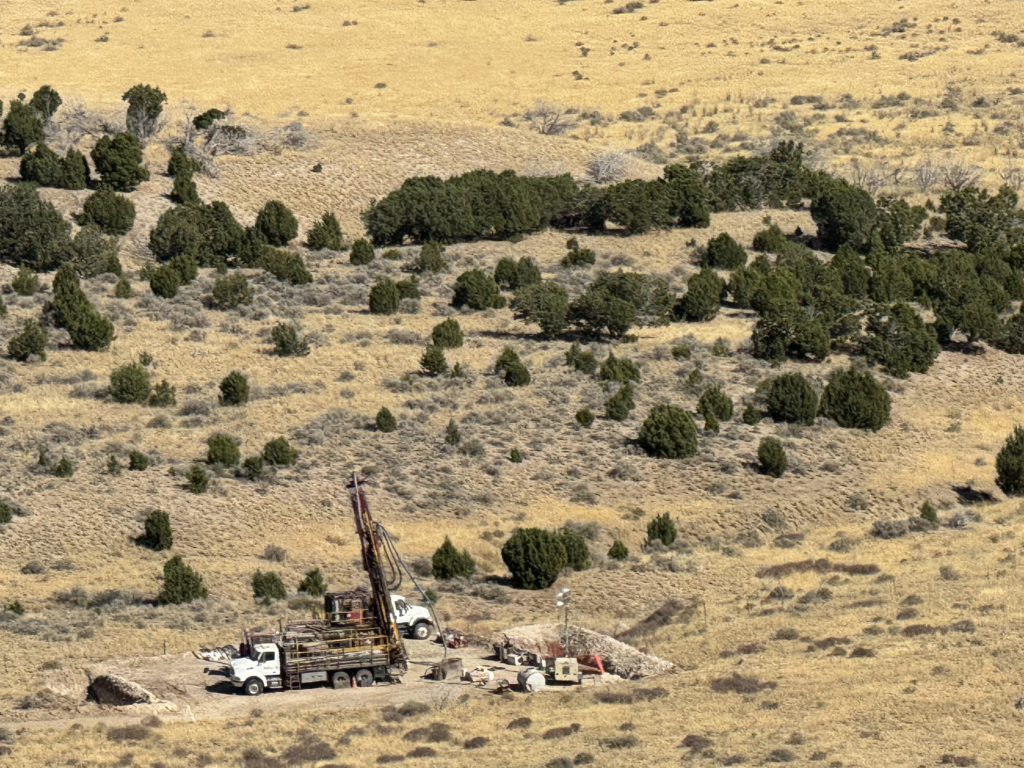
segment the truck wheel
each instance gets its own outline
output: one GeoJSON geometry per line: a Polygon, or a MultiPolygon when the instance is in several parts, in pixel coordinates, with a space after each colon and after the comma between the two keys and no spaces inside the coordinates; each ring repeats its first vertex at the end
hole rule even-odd
{"type": "Polygon", "coordinates": [[[420,640],[424,640],[428,639],[431,633],[431,625],[426,622],[419,622],[412,627],[411,636],[415,639],[420,640]]]}
{"type": "Polygon", "coordinates": [[[368,669],[360,669],[355,674],[355,681],[357,686],[362,687],[368,687],[373,685],[374,679],[372,671],[368,669]]]}
{"type": "Polygon", "coordinates": [[[344,671],[335,671],[331,677],[331,683],[334,689],[349,688],[350,686],[350,677],[348,673],[344,671]]]}
{"type": "Polygon", "coordinates": [[[264,691],[264,686],[261,680],[254,677],[246,680],[243,687],[244,690],[247,695],[254,696],[260,695],[264,691]]]}

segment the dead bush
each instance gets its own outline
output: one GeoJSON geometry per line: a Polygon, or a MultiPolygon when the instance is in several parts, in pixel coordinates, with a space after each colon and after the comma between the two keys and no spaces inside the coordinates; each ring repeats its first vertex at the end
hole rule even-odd
{"type": "Polygon", "coordinates": [[[777,683],[769,681],[762,681],[752,676],[745,676],[734,672],[730,677],[714,678],[709,683],[711,690],[717,693],[735,693],[748,695],[776,689],[777,683]]]}
{"type": "Polygon", "coordinates": [[[450,727],[444,723],[434,722],[429,725],[424,727],[412,729],[403,736],[404,741],[416,742],[437,743],[450,741],[452,738],[452,733],[450,727]]]}
{"type": "Polygon", "coordinates": [[[542,738],[546,740],[552,740],[565,738],[573,735],[581,730],[581,725],[577,723],[573,723],[568,726],[558,727],[552,728],[546,731],[542,734],[542,738]]]}

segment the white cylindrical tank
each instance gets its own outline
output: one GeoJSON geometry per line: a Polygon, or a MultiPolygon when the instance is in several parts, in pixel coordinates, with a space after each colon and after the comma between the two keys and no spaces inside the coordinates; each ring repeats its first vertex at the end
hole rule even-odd
{"type": "Polygon", "coordinates": [[[523,690],[530,693],[535,692],[544,688],[546,684],[545,678],[542,672],[536,668],[528,667],[518,673],[518,683],[523,690]]]}

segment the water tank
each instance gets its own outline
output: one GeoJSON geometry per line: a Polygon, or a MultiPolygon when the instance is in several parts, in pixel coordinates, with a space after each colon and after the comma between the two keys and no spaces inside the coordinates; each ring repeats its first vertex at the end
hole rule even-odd
{"type": "Polygon", "coordinates": [[[535,692],[544,688],[546,684],[545,678],[542,672],[538,668],[528,667],[518,673],[518,683],[523,690],[530,693],[535,692]]]}

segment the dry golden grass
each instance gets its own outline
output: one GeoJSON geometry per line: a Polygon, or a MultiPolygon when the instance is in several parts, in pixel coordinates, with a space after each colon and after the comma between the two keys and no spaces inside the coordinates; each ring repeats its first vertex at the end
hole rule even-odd
{"type": "MultiPolygon", "coordinates": [[[[436,720],[451,725],[458,738],[409,764],[538,765],[590,751],[599,765],[654,765],[683,758],[688,733],[710,738],[716,765],[737,754],[757,765],[790,749],[796,764],[933,765],[947,755],[976,757],[979,765],[1015,765],[1022,583],[1017,567],[1022,510],[1013,501],[967,508],[953,486],[994,492],[993,456],[1014,424],[1024,422],[1020,361],[991,349],[972,357],[945,351],[929,374],[890,383],[894,422],[879,433],[728,423],[687,462],[658,462],[633,453],[627,445],[651,405],[668,400],[692,409],[700,392],[687,378],[696,369],[740,403],[775,370],[743,353],[715,356],[716,340],[738,351],[749,337],[753,316],[729,309],[712,322],[644,329],[615,351],[640,363],[644,376],[631,419],[578,429],[572,415],[585,404],[600,415],[606,395],[598,383],[563,366],[566,342],[542,342],[507,310],[454,314],[467,332],[466,346],[447,354],[472,372],[465,381],[428,381],[413,375],[432,326],[450,314],[450,281],[461,270],[527,254],[576,291],[589,273],[566,276],[559,266],[566,234],[544,231],[514,243],[473,243],[450,247],[451,272],[424,281],[419,311],[383,319],[365,313],[367,288],[381,275],[401,276],[402,261],[352,267],[345,256],[306,254],[316,282],[294,290],[251,272],[257,295],[253,308],[227,314],[202,308],[214,276],[207,271],[174,302],[156,300],[136,275],[134,299],[115,301],[109,279],[87,281],[89,295],[114,319],[119,336],[107,353],[82,353],[57,344],[44,364],[0,363],[0,445],[8,468],[0,489],[32,512],[0,530],[0,607],[17,598],[26,615],[0,614],[0,722],[13,740],[10,765],[112,765],[129,752],[143,765],[243,765],[247,747],[306,765],[285,750],[314,733],[338,753],[334,762],[366,764],[416,748],[401,735],[436,720]],[[339,588],[361,580],[343,485],[353,468],[373,477],[372,504],[409,559],[427,558],[446,533],[475,556],[483,573],[501,575],[500,544],[516,525],[599,524],[595,554],[622,538],[634,559],[563,578],[576,594],[575,621],[612,634],[627,630],[671,598],[701,603],[694,617],[655,630],[638,643],[679,665],[681,672],[643,685],[667,690],[667,698],[630,705],[601,703],[593,689],[524,697],[435,695],[433,711],[398,725],[383,722],[377,704],[333,713],[333,690],[267,697],[245,718],[211,696],[169,712],[136,743],[115,729],[148,713],[109,713],[69,698],[64,709],[18,705],[39,690],[80,691],[80,670],[103,660],[153,656],[235,641],[239,627],[302,614],[305,606],[253,606],[248,581],[256,568],[279,570],[290,589],[315,565],[339,588]],[[217,430],[239,436],[246,456],[283,434],[301,450],[300,463],[267,485],[220,477],[205,496],[185,492],[180,473],[205,455],[205,438],[217,430]],[[156,594],[163,557],[133,544],[146,510],[169,511],[179,552],[205,576],[212,598],[199,606],[158,609],[138,601],[156,594]],[[101,396],[111,370],[146,351],[179,394],[172,409],[116,405],[101,396]],[[977,510],[979,522],[889,542],[869,537],[874,520],[913,516],[926,499],[945,517],[977,510]],[[267,354],[270,326],[295,320],[314,338],[310,356],[286,360],[267,354]],[[880,568],[867,576],[811,571],[776,578],[758,575],[764,567],[821,557],[880,568]],[[669,511],[691,549],[644,553],[646,520],[669,511]],[[488,372],[507,343],[519,350],[535,378],[527,389],[507,389],[488,372]],[[760,437],[780,436],[794,469],[778,481],[751,469],[760,437]],[[217,383],[233,368],[249,374],[256,395],[244,409],[217,406],[217,383]],[[71,480],[41,475],[33,465],[41,443],[79,463],[71,480]],[[158,461],[144,473],[105,474],[107,456],[149,451],[158,461]],[[735,673],[778,685],[758,694],[715,693],[709,683],[735,673]],[[479,456],[445,447],[443,429],[453,416],[479,456]],[[397,414],[401,429],[387,436],[366,429],[382,404],[397,414]],[[107,606],[76,606],[75,587],[94,599],[106,589],[124,593],[107,606]],[[561,740],[539,738],[549,728],[577,722],[581,730],[561,740]],[[289,551],[283,564],[260,558],[268,542],[289,551]],[[855,543],[848,554],[827,548],[841,531],[855,543]],[[694,358],[675,361],[669,349],[687,339],[694,358]],[[535,721],[526,734],[504,727],[523,715],[535,721]],[[607,739],[631,735],[639,745],[618,750],[607,739]],[[491,739],[479,750],[460,746],[474,735],[491,739]],[[768,598],[780,583],[794,594],[785,601],[768,598]],[[904,633],[914,623],[941,629],[933,634],[904,633]],[[512,447],[524,451],[522,465],[506,460],[512,447]],[[801,599],[823,586],[830,599],[801,599]]],[[[877,187],[924,197],[913,170],[928,157],[954,156],[986,169],[993,184],[1021,145],[1018,48],[992,36],[1016,28],[1015,4],[819,4],[650,2],[631,15],[600,2],[313,2],[311,7],[228,1],[184,14],[166,4],[114,6],[89,0],[65,8],[8,0],[0,17],[0,69],[8,90],[52,83],[66,98],[114,114],[121,91],[139,81],[161,85],[170,95],[168,140],[193,107],[228,106],[267,133],[301,117],[311,133],[310,149],[218,159],[218,176],[198,178],[201,196],[226,201],[246,225],[266,199],[280,198],[295,210],[304,229],[325,210],[336,211],[348,236],[359,235],[361,210],[410,175],[455,173],[479,167],[581,175],[598,152],[653,143],[666,158],[732,153],[787,136],[805,139],[816,161],[846,170],[904,169],[877,187]],[[522,116],[541,99],[591,114],[565,136],[540,136],[522,116]],[[65,40],[55,51],[20,45],[26,23],[38,38],[65,40]],[[903,91],[911,97],[886,107],[878,99],[903,91]],[[792,96],[822,96],[824,104],[791,103],[792,96]],[[647,107],[640,122],[619,115],[647,107]],[[950,84],[962,92],[944,106],[950,84]]],[[[725,230],[747,245],[767,214],[788,230],[813,226],[806,212],[716,214],[709,229],[580,239],[598,253],[598,268],[621,266],[664,274],[677,290],[695,270],[694,247],[725,230]]],[[[530,594],[479,584],[441,591],[440,609],[451,624],[479,634],[552,617],[552,590],[530,594]]],[[[140,219],[122,244],[122,261],[134,273],[148,262],[147,233],[168,203],[169,180],[155,173],[135,194],[140,219]]],[[[0,344],[46,300],[8,297],[0,344]]],[[[78,211],[85,193],[44,191],[64,213],[78,211]]],[[[818,366],[793,366],[821,381],[843,358],[818,366]]],[[[147,152],[154,172],[167,161],[156,141],[147,152]]],[[[151,672],[181,660],[142,659],[151,672]]],[[[16,176],[17,161],[4,159],[0,177],[16,176]]],[[[654,175],[658,164],[639,160],[636,173],[654,175]]]]}

